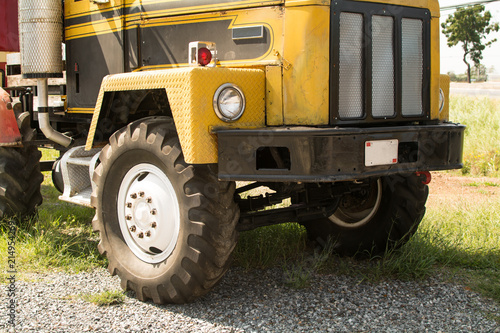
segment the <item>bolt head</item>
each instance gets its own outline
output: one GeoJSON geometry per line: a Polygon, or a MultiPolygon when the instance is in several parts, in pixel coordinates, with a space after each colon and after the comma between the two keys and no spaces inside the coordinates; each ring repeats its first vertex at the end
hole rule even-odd
{"type": "Polygon", "coordinates": [[[132,207],[132,203],[128,202],[127,201],[126,206],[127,208],[131,208],[132,207]]]}
{"type": "Polygon", "coordinates": [[[150,215],[156,215],[157,214],[157,210],[156,209],[152,209],[150,213],[152,214],[150,215]]]}
{"type": "Polygon", "coordinates": [[[149,197],[146,199],[147,203],[152,203],[152,199],[153,198],[149,197]]]}
{"type": "Polygon", "coordinates": [[[132,216],[130,215],[126,215],[125,219],[126,217],[126,220],[132,220],[132,216]]]}
{"type": "Polygon", "coordinates": [[[142,191],[140,191],[139,194],[140,197],[144,197],[145,193],[142,191]]]}
{"type": "Polygon", "coordinates": [[[142,232],[141,231],[138,235],[138,237],[142,239],[144,237],[144,233],[142,232]]]}
{"type": "Polygon", "coordinates": [[[137,198],[137,194],[135,193],[133,193],[129,196],[133,199],[136,199],[137,198]]]}
{"type": "Polygon", "coordinates": [[[152,228],[156,228],[157,226],[157,222],[152,222],[151,225],[152,228]]]}
{"type": "Polygon", "coordinates": [[[132,226],[131,226],[129,230],[132,232],[135,232],[136,230],[136,226],[134,225],[132,226]]]}
{"type": "Polygon", "coordinates": [[[147,236],[145,237],[151,237],[151,231],[147,230],[149,231],[146,231],[145,235],[147,236]]]}

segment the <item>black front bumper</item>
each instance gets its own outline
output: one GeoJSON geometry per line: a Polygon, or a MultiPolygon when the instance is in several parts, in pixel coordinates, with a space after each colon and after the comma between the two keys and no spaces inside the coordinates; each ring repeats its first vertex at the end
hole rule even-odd
{"type": "Polygon", "coordinates": [[[457,169],[462,167],[463,142],[465,126],[451,123],[436,125],[365,128],[327,128],[296,127],[249,129],[219,129],[215,131],[218,136],[219,176],[220,180],[246,181],[291,182],[326,182],[352,180],[370,177],[412,172],[457,169]],[[365,166],[365,146],[367,141],[398,140],[398,160],[396,164],[372,166],[365,166]]]}

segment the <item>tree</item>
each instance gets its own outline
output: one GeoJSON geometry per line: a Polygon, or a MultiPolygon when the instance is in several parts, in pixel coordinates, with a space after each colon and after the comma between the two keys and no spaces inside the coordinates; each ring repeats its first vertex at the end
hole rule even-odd
{"type": "Polygon", "coordinates": [[[480,62],[483,58],[482,51],[496,41],[495,39],[483,43],[489,33],[495,31],[499,31],[499,23],[494,23],[490,24],[491,14],[489,11],[485,11],[485,5],[474,5],[461,8],[447,18],[446,22],[442,24],[443,32],[448,39],[448,46],[452,47],[461,42],[464,53],[463,61],[467,66],[467,77],[469,84],[471,81],[471,66],[468,59],[472,60],[476,67],[479,67],[480,62]]]}

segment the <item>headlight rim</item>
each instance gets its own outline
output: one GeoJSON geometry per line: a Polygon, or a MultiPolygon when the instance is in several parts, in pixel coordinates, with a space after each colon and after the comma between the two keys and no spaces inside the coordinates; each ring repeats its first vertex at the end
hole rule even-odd
{"type": "Polygon", "coordinates": [[[440,98],[439,113],[443,113],[442,112],[444,109],[446,102],[446,98],[444,92],[442,88],[440,88],[439,96],[440,98]]]}
{"type": "Polygon", "coordinates": [[[243,116],[246,106],[246,99],[244,94],[241,88],[235,84],[231,83],[225,83],[220,86],[216,91],[213,98],[213,107],[215,112],[219,119],[225,122],[234,122],[238,120],[243,116]],[[241,99],[241,106],[237,116],[231,118],[224,115],[220,108],[219,101],[222,93],[228,88],[236,91],[239,95],[241,99]]]}

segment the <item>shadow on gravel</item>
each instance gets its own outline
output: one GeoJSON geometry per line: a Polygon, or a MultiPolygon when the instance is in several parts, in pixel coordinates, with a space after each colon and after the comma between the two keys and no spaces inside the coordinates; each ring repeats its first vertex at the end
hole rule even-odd
{"type": "Polygon", "coordinates": [[[498,305],[481,303],[478,295],[462,287],[444,283],[431,279],[418,283],[393,280],[370,283],[351,276],[321,275],[314,275],[308,288],[296,289],[284,285],[285,277],[281,269],[259,270],[248,272],[240,268],[233,268],[214,290],[202,299],[188,305],[169,305],[161,306],[150,303],[143,303],[145,309],[152,308],[190,318],[193,325],[209,325],[214,332],[258,331],[297,332],[355,331],[362,332],[388,330],[417,332],[425,330],[438,331],[494,331],[498,325],[487,315],[499,310],[498,305]]]}

